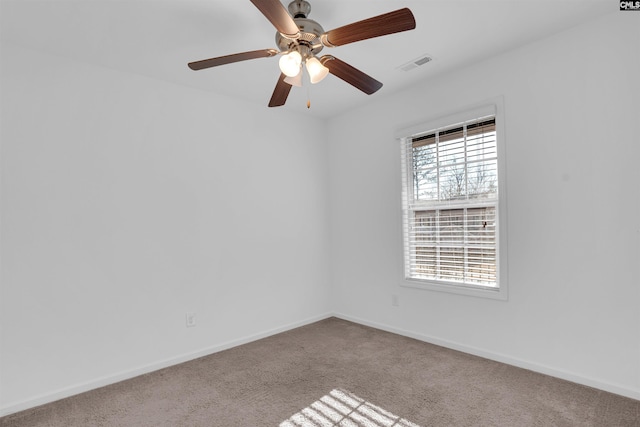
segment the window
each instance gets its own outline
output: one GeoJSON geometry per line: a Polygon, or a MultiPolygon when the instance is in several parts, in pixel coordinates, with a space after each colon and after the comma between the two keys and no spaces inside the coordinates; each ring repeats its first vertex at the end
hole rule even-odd
{"type": "Polygon", "coordinates": [[[404,268],[404,277],[409,285],[506,299],[506,288],[500,281],[501,244],[499,223],[503,212],[500,205],[501,173],[499,166],[500,138],[494,108],[485,108],[452,118],[447,122],[441,119],[437,126],[422,125],[422,130],[400,138],[402,144],[404,268]]]}

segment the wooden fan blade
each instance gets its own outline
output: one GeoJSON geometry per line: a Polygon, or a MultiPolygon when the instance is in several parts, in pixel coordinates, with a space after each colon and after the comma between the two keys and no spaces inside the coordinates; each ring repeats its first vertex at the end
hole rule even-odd
{"type": "Polygon", "coordinates": [[[321,40],[324,45],[328,47],[339,46],[367,39],[395,33],[414,29],[416,26],[415,19],[411,11],[407,8],[403,8],[398,10],[343,26],[327,32],[321,36],[321,40]]]}
{"type": "Polygon", "coordinates": [[[274,49],[266,49],[262,50],[257,50],[234,54],[187,63],[192,70],[199,70],[226,64],[247,60],[273,56],[278,54],[278,51],[274,49]]]}
{"type": "Polygon", "coordinates": [[[251,1],[284,37],[292,39],[296,39],[301,35],[298,27],[289,13],[279,0],[251,0],[251,1]]]}
{"type": "Polygon", "coordinates": [[[284,105],[286,101],[292,86],[283,81],[286,77],[285,73],[281,73],[269,103],[268,106],[271,107],[275,107],[284,105]]]}
{"type": "Polygon", "coordinates": [[[383,84],[368,75],[348,64],[330,55],[326,55],[320,58],[320,62],[326,67],[328,68],[330,73],[341,79],[369,95],[373,94],[383,86],[383,84]]]}

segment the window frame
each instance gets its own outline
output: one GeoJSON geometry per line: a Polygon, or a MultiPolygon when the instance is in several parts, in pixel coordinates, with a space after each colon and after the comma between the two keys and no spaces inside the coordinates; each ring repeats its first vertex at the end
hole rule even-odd
{"type": "MultiPolygon", "coordinates": [[[[485,102],[462,109],[457,112],[426,120],[417,124],[395,130],[395,137],[398,148],[402,151],[408,139],[424,135],[433,130],[446,128],[459,123],[471,121],[483,117],[493,115],[495,120],[498,182],[498,200],[496,204],[496,281],[497,287],[490,287],[450,282],[442,280],[410,278],[406,277],[405,259],[406,253],[405,241],[407,237],[408,230],[405,223],[405,199],[407,195],[404,187],[405,177],[401,175],[400,186],[402,193],[400,223],[400,268],[401,286],[420,289],[508,301],[507,261],[507,211],[506,196],[507,192],[506,177],[506,141],[504,127],[504,103],[502,97],[498,97],[485,102]]],[[[401,174],[411,173],[407,165],[402,164],[401,174]]],[[[449,209],[442,206],[434,209],[449,209]]],[[[454,200],[450,206],[457,206],[454,200]]],[[[406,161],[401,154],[401,162],[406,161]]],[[[467,205],[468,209],[476,205],[467,205]]]]}

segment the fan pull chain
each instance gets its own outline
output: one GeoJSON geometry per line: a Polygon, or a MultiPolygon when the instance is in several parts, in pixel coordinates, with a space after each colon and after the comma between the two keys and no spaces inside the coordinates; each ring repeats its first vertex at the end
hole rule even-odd
{"type": "Polygon", "coordinates": [[[309,78],[308,82],[304,82],[309,84],[306,84],[307,98],[307,104],[306,102],[307,109],[310,109],[310,85],[311,87],[310,79],[310,75],[309,78]]]}

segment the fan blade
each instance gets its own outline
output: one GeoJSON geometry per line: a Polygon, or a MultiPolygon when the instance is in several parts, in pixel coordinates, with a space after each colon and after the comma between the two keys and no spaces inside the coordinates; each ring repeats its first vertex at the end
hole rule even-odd
{"type": "Polygon", "coordinates": [[[280,2],[279,0],[250,0],[283,36],[290,39],[297,39],[300,34],[300,30],[287,10],[280,2]]]}
{"type": "Polygon", "coordinates": [[[320,62],[326,67],[328,68],[330,73],[336,76],[367,94],[370,95],[374,93],[381,88],[383,84],[368,75],[348,64],[330,55],[326,55],[320,58],[320,62]]]}
{"type": "Polygon", "coordinates": [[[269,103],[268,106],[271,107],[275,107],[284,105],[286,101],[292,86],[283,81],[286,77],[285,73],[281,73],[269,103]]]}
{"type": "Polygon", "coordinates": [[[192,70],[199,70],[226,64],[247,60],[274,56],[278,54],[278,51],[274,49],[267,49],[263,50],[258,50],[234,54],[187,63],[192,70]]]}
{"type": "Polygon", "coordinates": [[[347,25],[327,32],[321,36],[322,44],[328,47],[339,46],[367,39],[395,33],[414,29],[416,25],[414,17],[411,11],[407,8],[403,8],[398,10],[347,25]]]}

